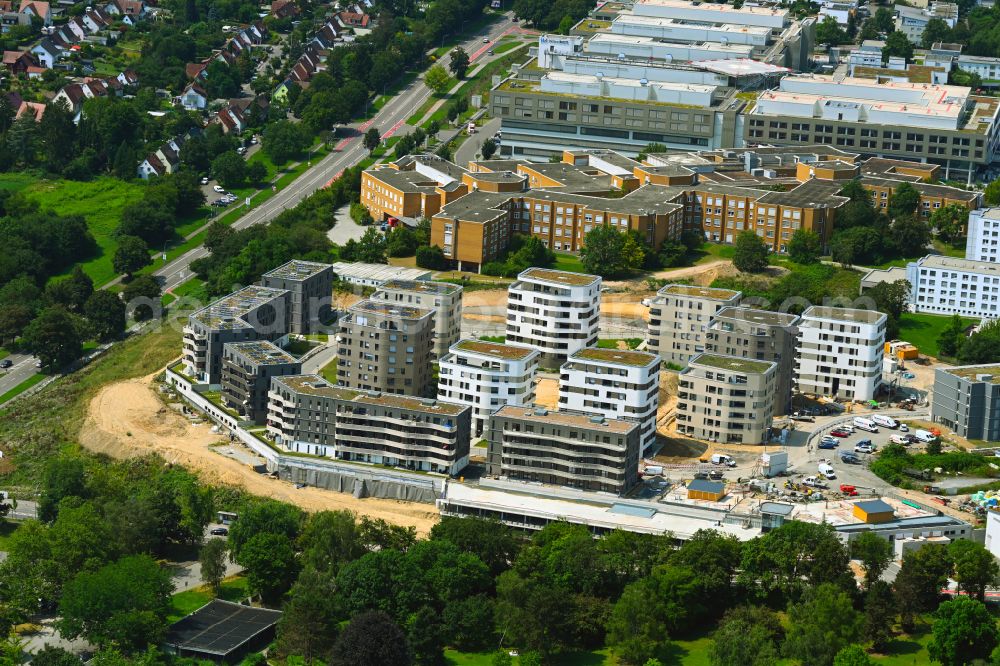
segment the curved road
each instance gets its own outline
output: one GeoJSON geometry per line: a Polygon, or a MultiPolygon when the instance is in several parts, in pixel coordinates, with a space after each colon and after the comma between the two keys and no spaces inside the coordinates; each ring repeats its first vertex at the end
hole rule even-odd
{"type": "MultiPolygon", "coordinates": [[[[256,224],[267,223],[283,211],[296,205],[303,199],[327,185],[345,169],[356,165],[368,155],[362,144],[362,136],[367,129],[373,126],[378,128],[386,139],[401,129],[409,117],[431,96],[421,77],[412,82],[386,103],[373,118],[362,123],[349,125],[350,136],[340,141],[332,152],[269,200],[247,213],[231,226],[235,229],[242,229],[256,224]]],[[[486,31],[460,45],[469,53],[472,62],[491,57],[486,55],[496,40],[520,27],[511,21],[511,16],[505,15],[501,21],[491,24],[486,31]],[[489,44],[482,42],[485,37],[489,38],[489,44]]],[[[191,277],[190,263],[196,259],[208,256],[209,252],[201,245],[169,262],[155,272],[155,276],[162,278],[164,291],[174,288],[191,277]]],[[[450,56],[439,59],[440,64],[447,66],[450,56]]]]}

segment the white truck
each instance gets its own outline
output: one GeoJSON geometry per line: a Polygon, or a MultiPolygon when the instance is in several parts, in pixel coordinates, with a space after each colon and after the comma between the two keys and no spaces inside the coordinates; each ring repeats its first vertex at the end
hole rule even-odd
{"type": "Polygon", "coordinates": [[[824,489],[828,488],[828,485],[824,482],[817,476],[809,476],[804,479],[802,483],[806,486],[813,488],[824,489]]]}
{"type": "Polygon", "coordinates": [[[888,428],[894,429],[898,427],[899,422],[893,418],[885,415],[877,414],[874,414],[871,419],[875,424],[888,428]]]}
{"type": "Polygon", "coordinates": [[[876,433],[879,431],[877,425],[874,420],[862,417],[854,417],[853,424],[856,428],[870,432],[876,433]]]}
{"type": "Polygon", "coordinates": [[[735,461],[733,460],[731,456],[723,454],[713,454],[710,459],[710,462],[714,465],[724,465],[730,467],[735,467],[736,465],[735,461]]]}
{"type": "Polygon", "coordinates": [[[830,464],[826,463],[820,463],[818,466],[818,473],[828,480],[832,480],[836,478],[835,470],[830,464]]]}
{"type": "Polygon", "coordinates": [[[935,441],[937,438],[937,436],[930,432],[922,429],[918,429],[913,433],[917,440],[923,443],[929,443],[935,441]]]}

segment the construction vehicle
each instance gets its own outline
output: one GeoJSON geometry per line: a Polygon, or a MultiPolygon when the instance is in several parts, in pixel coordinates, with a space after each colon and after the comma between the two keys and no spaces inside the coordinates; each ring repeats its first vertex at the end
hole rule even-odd
{"type": "Polygon", "coordinates": [[[802,483],[806,486],[812,488],[823,489],[827,489],[828,485],[824,482],[817,476],[809,476],[804,479],[802,483]]]}
{"type": "Polygon", "coordinates": [[[906,468],[902,470],[903,474],[912,478],[922,480],[928,481],[933,479],[933,475],[929,469],[920,470],[913,468],[906,468]]]}
{"type": "Polygon", "coordinates": [[[845,484],[841,484],[839,488],[840,492],[848,496],[852,497],[858,495],[858,491],[856,487],[852,485],[845,484]]]}

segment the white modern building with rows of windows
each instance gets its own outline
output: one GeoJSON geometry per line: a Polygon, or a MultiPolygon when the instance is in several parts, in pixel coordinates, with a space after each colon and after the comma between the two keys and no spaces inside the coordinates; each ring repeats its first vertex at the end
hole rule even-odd
{"type": "Polygon", "coordinates": [[[964,316],[983,318],[995,318],[1000,316],[1000,264],[990,261],[981,261],[936,255],[930,255],[907,265],[907,279],[911,286],[910,306],[916,312],[950,315],[958,314],[964,316]]]}
{"type": "Polygon", "coordinates": [[[821,306],[811,306],[803,312],[799,325],[796,365],[796,382],[800,393],[862,401],[872,400],[882,381],[882,367],[887,318],[885,314],[870,310],[852,309],[821,306]]]}
{"type": "Polygon", "coordinates": [[[1000,208],[995,207],[972,210],[969,214],[967,242],[965,258],[972,261],[995,262],[1000,261],[1000,208]]]}

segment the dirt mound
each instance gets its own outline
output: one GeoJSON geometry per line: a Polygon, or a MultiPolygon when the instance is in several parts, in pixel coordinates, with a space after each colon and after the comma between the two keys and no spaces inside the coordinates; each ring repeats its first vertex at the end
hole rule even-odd
{"type": "Polygon", "coordinates": [[[415,527],[421,534],[426,534],[438,520],[438,513],[428,505],[376,499],[356,499],[352,495],[312,488],[296,489],[292,484],[260,475],[248,465],[216,453],[211,447],[224,440],[206,424],[192,424],[179,413],[163,404],[155,392],[150,377],[107,385],[93,398],[79,436],[79,442],[90,450],[118,458],[126,458],[155,452],[169,462],[182,465],[194,471],[210,483],[241,486],[256,494],[296,504],[307,511],[346,509],[396,524],[415,527]]]}

